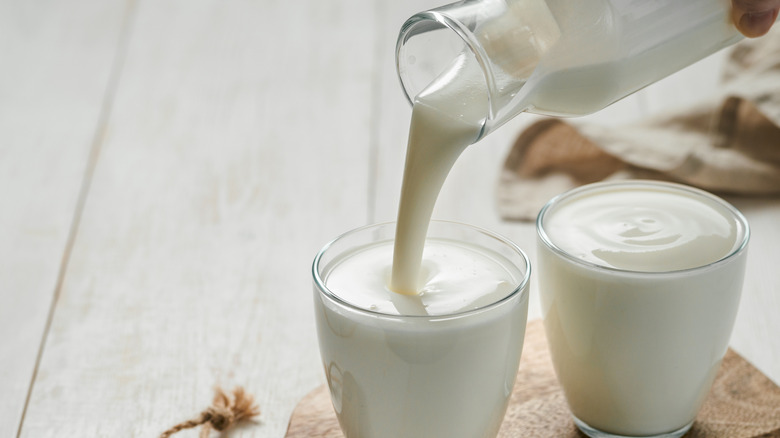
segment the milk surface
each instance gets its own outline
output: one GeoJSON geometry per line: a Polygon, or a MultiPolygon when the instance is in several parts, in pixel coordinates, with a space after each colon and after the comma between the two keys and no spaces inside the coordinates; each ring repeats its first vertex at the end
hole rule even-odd
{"type": "Polygon", "coordinates": [[[353,305],[363,309],[390,315],[437,316],[455,314],[480,308],[499,301],[513,292],[522,279],[522,275],[499,256],[464,242],[430,240],[426,243],[418,281],[420,286],[415,295],[404,295],[393,292],[388,287],[392,261],[393,247],[391,241],[358,250],[339,263],[329,274],[326,283],[336,296],[353,305]]]}
{"type": "Polygon", "coordinates": [[[594,264],[630,271],[661,272],[687,269],[710,264],[724,257],[735,249],[741,242],[737,237],[745,231],[727,208],[714,202],[706,203],[684,191],[671,191],[651,186],[641,189],[634,187],[618,187],[593,192],[558,204],[545,221],[544,227],[553,243],[567,253],[594,264]]]}
{"type": "Polygon", "coordinates": [[[726,350],[738,307],[745,265],[746,224],[724,205],[711,199],[662,184],[643,185],[639,183],[601,187],[565,198],[539,218],[548,242],[540,231],[537,268],[543,316],[553,361],[572,413],[591,427],[618,435],[645,436],[674,431],[691,424],[704,399],[726,350]],[[550,242],[560,249],[553,251],[550,242]]]}

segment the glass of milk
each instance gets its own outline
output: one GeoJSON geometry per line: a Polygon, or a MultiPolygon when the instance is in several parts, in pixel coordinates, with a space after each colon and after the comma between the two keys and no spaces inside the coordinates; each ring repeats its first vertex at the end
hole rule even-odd
{"type": "Polygon", "coordinates": [[[345,436],[365,438],[495,437],[502,421],[515,380],[523,343],[528,307],[530,264],[524,253],[511,242],[492,233],[462,224],[432,221],[427,236],[420,278],[421,290],[417,295],[401,295],[386,288],[391,268],[395,223],[368,226],[346,233],[325,246],[316,257],[313,264],[315,314],[321,355],[334,409],[345,436]]]}
{"type": "Polygon", "coordinates": [[[708,392],[727,348],[737,311],[742,286],[749,235],[748,223],[741,213],[722,199],[700,190],[677,184],[643,181],[597,183],[575,189],[549,201],[537,218],[539,287],[545,327],[555,369],[577,426],[590,437],[679,437],[689,429],[708,392]]]}

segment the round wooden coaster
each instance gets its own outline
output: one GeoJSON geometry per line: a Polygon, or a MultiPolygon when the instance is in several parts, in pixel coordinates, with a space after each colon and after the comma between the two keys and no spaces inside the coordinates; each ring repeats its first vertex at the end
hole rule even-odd
{"type": "MultiPolygon", "coordinates": [[[[780,438],[780,388],[735,352],[729,350],[706,402],[686,438],[780,438]]],[[[498,438],[581,438],[586,437],[576,427],[571,419],[562,391],[557,382],[547,347],[542,322],[537,320],[528,323],[522,356],[516,382],[498,438]]],[[[322,385],[307,395],[294,409],[285,438],[343,438],[342,434],[332,406],[327,386],[322,385]]]]}

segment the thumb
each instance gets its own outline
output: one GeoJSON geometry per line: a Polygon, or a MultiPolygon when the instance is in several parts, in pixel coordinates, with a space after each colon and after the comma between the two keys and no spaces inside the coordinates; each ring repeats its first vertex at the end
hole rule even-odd
{"type": "Polygon", "coordinates": [[[732,9],[731,16],[734,23],[738,30],[746,36],[751,38],[761,36],[767,33],[777,19],[780,8],[780,0],[732,0],[732,9]]]}

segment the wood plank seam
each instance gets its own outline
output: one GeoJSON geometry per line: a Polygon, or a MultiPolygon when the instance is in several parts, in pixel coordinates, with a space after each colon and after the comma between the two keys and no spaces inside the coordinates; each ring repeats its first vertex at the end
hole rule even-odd
{"type": "Polygon", "coordinates": [[[46,344],[67,270],[70,257],[76,239],[81,218],[91,185],[92,177],[98,161],[113,103],[115,93],[118,86],[132,31],[132,23],[136,8],[136,0],[129,0],[127,4],[117,42],[117,48],[101,106],[83,178],[75,207],[54,288],[45,325],[36,357],[35,362],[18,427],[16,437],[21,437],[25,419],[46,344]]]}

